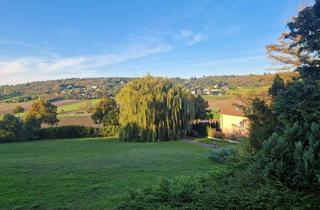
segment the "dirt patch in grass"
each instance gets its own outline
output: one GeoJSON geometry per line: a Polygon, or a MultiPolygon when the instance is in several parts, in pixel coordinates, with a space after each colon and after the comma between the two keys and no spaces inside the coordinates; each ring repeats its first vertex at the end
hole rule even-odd
{"type": "Polygon", "coordinates": [[[18,106],[24,107],[23,108],[26,110],[30,110],[32,103],[33,102],[26,102],[22,103],[0,103],[0,115],[3,115],[7,113],[12,113],[14,109],[18,106]]]}

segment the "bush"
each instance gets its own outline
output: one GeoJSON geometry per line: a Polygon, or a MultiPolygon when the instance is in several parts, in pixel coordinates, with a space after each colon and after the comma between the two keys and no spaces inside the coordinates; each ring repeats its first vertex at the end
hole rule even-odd
{"type": "Polygon", "coordinates": [[[281,135],[276,133],[271,136],[268,141],[264,144],[263,148],[256,158],[256,165],[257,169],[263,170],[266,175],[277,178],[288,186],[299,189],[320,191],[320,147],[319,143],[320,133],[320,125],[315,123],[311,123],[310,129],[306,135],[305,133],[307,128],[300,127],[297,122],[293,127],[287,127],[281,135]]]}
{"type": "Polygon", "coordinates": [[[208,137],[216,138],[220,139],[224,139],[226,138],[225,134],[218,130],[218,131],[214,128],[208,127],[207,129],[208,137]]]}
{"type": "Polygon", "coordinates": [[[204,189],[197,177],[179,177],[171,179],[162,179],[155,185],[151,187],[135,190],[131,190],[118,207],[118,209],[139,209],[143,210],[156,209],[176,209],[180,208],[187,209],[195,209],[194,203],[196,203],[201,193],[204,189]]]}
{"type": "Polygon", "coordinates": [[[214,162],[219,163],[223,163],[225,162],[233,156],[235,156],[237,152],[235,148],[230,147],[224,148],[226,147],[222,147],[214,150],[210,150],[208,156],[209,159],[214,162]]]}
{"type": "Polygon", "coordinates": [[[310,195],[293,191],[285,187],[278,182],[267,179],[252,171],[246,169],[242,169],[237,172],[233,171],[225,172],[221,174],[209,174],[196,177],[181,177],[170,179],[164,179],[155,185],[150,187],[131,191],[127,194],[119,204],[118,209],[125,210],[134,210],[139,209],[143,210],[156,209],[197,209],[201,210],[222,209],[238,210],[248,209],[317,209],[320,204],[317,195],[310,195]]]}
{"type": "Polygon", "coordinates": [[[100,132],[102,136],[109,137],[114,137],[119,135],[119,126],[111,125],[106,125],[106,126],[100,129],[100,132]]]}
{"type": "Polygon", "coordinates": [[[41,139],[50,139],[69,138],[91,137],[100,136],[100,130],[97,128],[88,127],[82,126],[64,126],[60,127],[55,127],[41,128],[38,133],[38,138],[41,139]]]}
{"type": "Polygon", "coordinates": [[[208,123],[204,123],[200,122],[198,123],[193,123],[191,126],[191,133],[187,135],[190,135],[188,136],[199,137],[203,137],[207,136],[207,131],[208,123]]]}

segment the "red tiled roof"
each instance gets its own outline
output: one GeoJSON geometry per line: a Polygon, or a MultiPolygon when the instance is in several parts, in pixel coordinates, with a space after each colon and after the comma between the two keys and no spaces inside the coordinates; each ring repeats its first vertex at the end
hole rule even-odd
{"type": "Polygon", "coordinates": [[[244,113],[243,112],[239,107],[235,106],[235,104],[241,104],[241,101],[238,99],[233,98],[231,99],[211,100],[208,101],[210,109],[219,110],[221,114],[225,114],[244,117],[244,113]]]}

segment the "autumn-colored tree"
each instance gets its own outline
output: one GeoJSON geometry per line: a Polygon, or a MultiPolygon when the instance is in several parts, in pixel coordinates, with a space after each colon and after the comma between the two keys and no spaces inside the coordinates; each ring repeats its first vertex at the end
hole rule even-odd
{"type": "Polygon", "coordinates": [[[282,67],[276,69],[279,70],[293,70],[301,64],[301,60],[299,56],[299,48],[297,47],[290,47],[300,38],[296,37],[295,39],[287,39],[288,35],[288,32],[284,32],[278,39],[278,43],[276,44],[271,44],[266,46],[267,55],[278,64],[282,67]]]}
{"type": "Polygon", "coordinates": [[[54,105],[41,99],[32,104],[31,110],[27,113],[27,119],[31,117],[36,118],[42,125],[42,123],[50,125],[56,125],[59,121],[57,118],[57,107],[54,105]]]}
{"type": "Polygon", "coordinates": [[[289,31],[283,33],[279,39],[279,43],[277,44],[267,45],[266,49],[269,56],[276,61],[282,65],[284,69],[297,70],[303,76],[317,76],[312,73],[315,69],[312,67],[316,66],[320,66],[320,62],[318,50],[320,47],[319,39],[320,35],[319,24],[320,26],[320,0],[316,0],[316,5],[304,8],[300,11],[297,17],[293,17],[291,21],[287,24],[289,31]]]}

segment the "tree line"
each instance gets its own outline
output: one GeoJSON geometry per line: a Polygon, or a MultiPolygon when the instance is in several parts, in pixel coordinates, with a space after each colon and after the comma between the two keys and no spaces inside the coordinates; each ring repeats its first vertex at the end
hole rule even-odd
{"type": "Polygon", "coordinates": [[[208,105],[206,101],[200,96],[195,97],[182,87],[174,83],[168,79],[146,76],[146,77],[130,81],[128,84],[123,87],[116,97],[104,97],[92,111],[92,120],[97,124],[102,124],[104,128],[87,128],[83,126],[67,126],[57,127],[58,120],[57,115],[57,107],[48,101],[40,99],[33,103],[31,109],[25,113],[23,107],[15,107],[14,114],[20,114],[20,118],[12,114],[6,114],[0,122],[0,141],[4,142],[51,138],[60,138],[96,136],[117,136],[124,141],[155,141],[174,140],[185,136],[191,131],[192,125],[192,121],[196,119],[205,119],[209,117],[208,105]]]}

